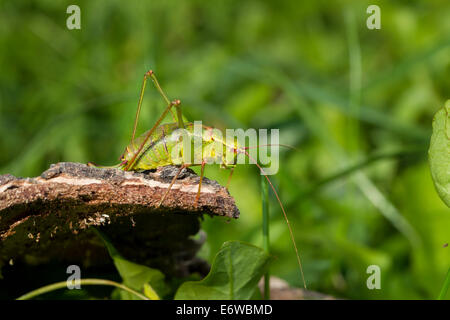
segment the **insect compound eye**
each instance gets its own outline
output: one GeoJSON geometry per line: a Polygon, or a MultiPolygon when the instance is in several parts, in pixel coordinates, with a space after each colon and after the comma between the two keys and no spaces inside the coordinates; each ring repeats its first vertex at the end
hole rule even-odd
{"type": "Polygon", "coordinates": [[[125,149],[123,153],[122,153],[118,160],[121,161],[125,159],[125,156],[128,151],[128,147],[126,148],[125,149]]]}

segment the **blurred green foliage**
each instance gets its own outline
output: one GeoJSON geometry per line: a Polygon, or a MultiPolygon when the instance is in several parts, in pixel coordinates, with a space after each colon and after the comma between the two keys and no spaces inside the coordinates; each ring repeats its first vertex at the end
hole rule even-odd
{"type": "MultiPolygon", "coordinates": [[[[0,8],[0,174],[9,173],[20,176],[35,176],[57,161],[95,162],[106,165],[114,165],[130,139],[140,86],[145,71],[152,68],[169,97],[181,99],[185,117],[219,128],[280,128],[281,142],[296,146],[300,151],[282,150],[279,174],[271,177],[287,209],[302,256],[308,288],[346,298],[436,298],[450,263],[450,249],[442,247],[449,239],[450,213],[435,192],[427,162],[432,116],[450,96],[450,2],[446,0],[398,1],[231,1],[76,1],[81,8],[81,30],[68,30],[66,9],[73,1],[3,1],[0,8]],[[373,264],[380,265],[382,272],[381,290],[368,290],[366,268],[373,264]],[[381,30],[368,30],[366,7],[377,3],[381,9],[381,30]]],[[[206,218],[203,227],[208,232],[208,241],[201,254],[211,261],[225,240],[243,240],[262,246],[259,170],[249,165],[237,167],[230,188],[241,211],[241,219],[228,223],[223,219],[206,218]]],[[[271,244],[274,257],[271,273],[297,286],[301,284],[293,248],[280,209],[272,197],[271,208],[271,244]]],[[[140,132],[151,127],[165,106],[156,91],[148,85],[141,116],[140,132]]],[[[206,176],[225,184],[228,172],[209,165],[206,176]]]]}

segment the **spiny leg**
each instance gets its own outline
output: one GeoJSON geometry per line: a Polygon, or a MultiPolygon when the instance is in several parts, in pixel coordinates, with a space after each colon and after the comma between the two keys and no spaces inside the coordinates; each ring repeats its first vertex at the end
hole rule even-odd
{"type": "Polygon", "coordinates": [[[201,187],[204,174],[204,168],[206,163],[204,162],[202,162],[201,167],[201,171],[199,183],[198,190],[197,194],[195,199],[194,206],[197,207],[201,191],[201,187]]]}
{"type": "MultiPolygon", "coordinates": [[[[184,128],[184,126],[181,109],[180,103],[179,103],[175,105],[175,106],[177,110],[177,114],[176,118],[171,109],[171,112],[174,119],[178,124],[178,125],[180,128],[184,128]]],[[[161,95],[168,105],[170,104],[170,102],[159,84],[159,83],[156,77],[152,71],[150,75],[157,89],[161,95]]]]}
{"type": "Polygon", "coordinates": [[[146,135],[143,141],[136,152],[134,153],[133,157],[128,163],[124,169],[126,171],[127,171],[131,170],[137,157],[140,153],[148,140],[152,134],[162,121],[173,106],[181,104],[180,100],[175,100],[169,104],[163,113],[146,135]]]}
{"type": "MultiPolygon", "coordinates": [[[[141,109],[143,99],[145,90],[146,84],[148,77],[151,77],[155,85],[155,86],[165,101],[168,106],[171,103],[161,88],[154,75],[154,71],[150,70],[145,73],[141,89],[138,103],[138,107],[136,113],[133,130],[131,142],[133,142],[135,137],[138,121],[141,109]]],[[[171,112],[174,119],[175,120],[176,120],[175,116],[171,110],[171,112]]]]}
{"type": "Polygon", "coordinates": [[[177,120],[179,128],[184,128],[184,126],[180,104],[181,104],[180,100],[175,100],[170,102],[165,94],[161,88],[152,70],[150,70],[145,74],[140,96],[133,132],[131,143],[133,143],[135,137],[135,133],[142,103],[145,86],[148,77],[151,77],[156,87],[168,105],[162,114],[151,129],[149,131],[142,142],[137,151],[133,156],[124,169],[126,171],[131,170],[137,157],[140,153],[153,132],[159,125],[171,109],[174,105],[177,109],[177,120]]]}
{"type": "Polygon", "coordinates": [[[179,175],[183,169],[188,167],[188,165],[182,165],[172,180],[170,184],[160,201],[157,206],[157,208],[159,208],[163,202],[170,191],[173,185],[177,179],[179,175]]]}
{"type": "MultiPolygon", "coordinates": [[[[158,91],[161,95],[165,101],[168,106],[170,103],[170,101],[162,89],[153,71],[150,70],[149,72],[153,82],[158,91]]],[[[170,110],[171,113],[174,120],[174,121],[178,122],[178,124],[180,128],[184,128],[184,126],[180,104],[178,102],[178,104],[174,106],[177,108],[177,115],[176,117],[172,110],[170,110]]]]}

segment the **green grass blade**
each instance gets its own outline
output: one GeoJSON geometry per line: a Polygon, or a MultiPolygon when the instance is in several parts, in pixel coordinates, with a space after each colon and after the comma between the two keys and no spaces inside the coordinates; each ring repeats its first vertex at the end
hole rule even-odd
{"type": "MultiPolygon", "coordinates": [[[[264,175],[260,175],[261,182],[261,186],[262,208],[262,218],[263,223],[262,227],[263,235],[263,247],[266,252],[270,255],[270,249],[269,226],[269,210],[268,187],[268,183],[264,175]]],[[[270,297],[270,274],[268,269],[264,276],[264,299],[269,301],[270,297]]]]}
{"type": "Polygon", "coordinates": [[[447,279],[445,279],[441,290],[439,295],[437,299],[440,300],[446,299],[445,298],[446,296],[449,288],[450,286],[450,267],[447,273],[446,278],[447,279]]]}
{"type": "Polygon", "coordinates": [[[362,77],[361,54],[360,44],[359,44],[357,28],[354,13],[353,11],[348,11],[346,15],[346,25],[348,41],[349,61],[350,71],[349,69],[350,77],[350,81],[349,85],[350,91],[349,105],[350,113],[356,117],[353,119],[348,119],[347,136],[348,145],[347,146],[349,152],[356,153],[359,151],[359,125],[360,111],[361,95],[362,77]]]}

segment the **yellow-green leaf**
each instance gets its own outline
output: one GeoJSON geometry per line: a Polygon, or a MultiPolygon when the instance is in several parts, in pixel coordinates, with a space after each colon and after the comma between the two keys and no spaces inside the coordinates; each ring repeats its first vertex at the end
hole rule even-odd
{"type": "Polygon", "coordinates": [[[443,108],[437,112],[433,120],[433,131],[430,144],[429,153],[429,162],[432,176],[437,192],[446,205],[450,207],[450,100],[448,100],[443,108]]]}

